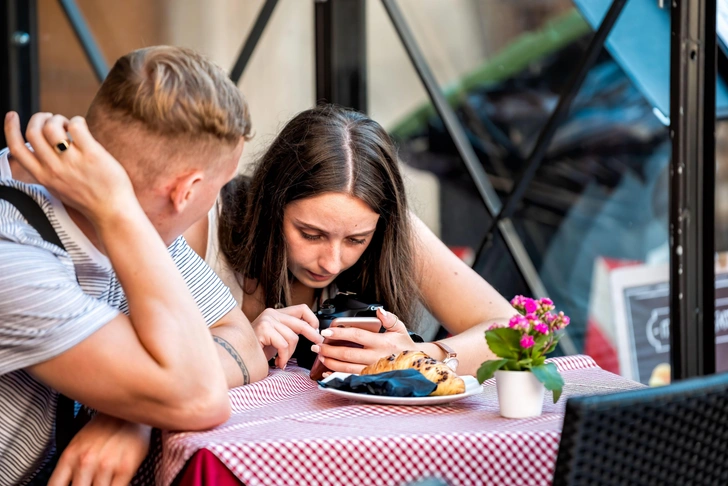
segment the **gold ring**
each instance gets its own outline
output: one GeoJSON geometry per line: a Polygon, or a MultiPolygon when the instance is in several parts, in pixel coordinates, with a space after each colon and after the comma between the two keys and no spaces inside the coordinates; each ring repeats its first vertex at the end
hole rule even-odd
{"type": "Polygon", "coordinates": [[[392,326],[388,327],[384,326],[386,331],[388,331],[392,329],[396,326],[399,321],[399,320],[398,316],[395,315],[396,320],[394,324],[392,326]]]}
{"type": "Polygon", "coordinates": [[[67,139],[63,139],[54,145],[54,147],[55,151],[59,154],[63,153],[64,152],[70,147],[71,141],[67,139]]]}

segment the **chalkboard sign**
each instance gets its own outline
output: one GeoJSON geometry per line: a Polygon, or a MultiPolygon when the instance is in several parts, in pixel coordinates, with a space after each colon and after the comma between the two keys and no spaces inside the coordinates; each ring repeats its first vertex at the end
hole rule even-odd
{"type": "MultiPolygon", "coordinates": [[[[640,265],[616,269],[610,275],[610,284],[614,308],[614,320],[616,328],[617,344],[621,374],[634,380],[647,384],[656,367],[663,363],[670,364],[669,269],[667,265],[654,266],[640,265]]],[[[716,277],[716,300],[715,319],[716,341],[716,371],[728,371],[728,273],[718,273],[716,277]]]]}

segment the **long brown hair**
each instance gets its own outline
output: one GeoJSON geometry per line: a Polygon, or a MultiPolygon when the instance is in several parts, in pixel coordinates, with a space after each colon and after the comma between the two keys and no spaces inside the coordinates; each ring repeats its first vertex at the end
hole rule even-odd
{"type": "Polygon", "coordinates": [[[349,194],[367,203],[380,217],[371,242],[356,264],[339,275],[335,282],[339,290],[355,292],[359,299],[382,304],[411,327],[416,327],[416,304],[420,297],[415,281],[411,227],[403,182],[398,166],[396,147],[387,133],[378,123],[359,113],[331,105],[321,105],[300,113],[289,121],[257,164],[251,179],[238,177],[223,189],[223,205],[219,227],[220,248],[237,277],[246,294],[253,294],[259,285],[263,287],[265,307],[291,304],[290,291],[291,276],[288,271],[283,226],[284,209],[291,202],[329,192],[349,194]]]}

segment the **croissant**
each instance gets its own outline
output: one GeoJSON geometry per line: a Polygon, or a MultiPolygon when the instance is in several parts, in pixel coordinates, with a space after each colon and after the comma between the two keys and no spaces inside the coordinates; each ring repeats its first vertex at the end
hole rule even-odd
{"type": "Polygon", "coordinates": [[[363,375],[380,373],[389,371],[413,368],[419,371],[429,380],[437,384],[437,387],[431,395],[435,396],[461,394],[465,392],[465,383],[453,370],[443,363],[437,361],[423,352],[415,351],[402,351],[399,355],[395,354],[379,359],[377,362],[364,368],[361,373],[363,375]]]}

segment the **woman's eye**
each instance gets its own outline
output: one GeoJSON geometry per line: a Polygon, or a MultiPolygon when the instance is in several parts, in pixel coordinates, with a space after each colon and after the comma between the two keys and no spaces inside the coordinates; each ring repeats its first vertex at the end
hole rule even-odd
{"type": "Polygon", "coordinates": [[[360,245],[364,245],[362,244],[366,243],[366,239],[360,239],[350,238],[350,241],[355,244],[360,245]]]}
{"type": "Polygon", "coordinates": [[[310,240],[312,241],[317,240],[320,238],[320,235],[313,235],[302,232],[301,234],[305,239],[310,240]]]}

